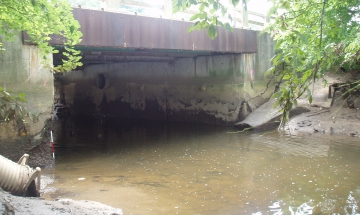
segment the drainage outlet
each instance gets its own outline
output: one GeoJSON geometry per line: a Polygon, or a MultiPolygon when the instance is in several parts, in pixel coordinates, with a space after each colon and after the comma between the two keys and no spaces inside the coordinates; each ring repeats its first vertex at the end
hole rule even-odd
{"type": "Polygon", "coordinates": [[[106,74],[98,74],[96,78],[96,86],[100,89],[106,89],[109,85],[109,80],[106,74]]]}

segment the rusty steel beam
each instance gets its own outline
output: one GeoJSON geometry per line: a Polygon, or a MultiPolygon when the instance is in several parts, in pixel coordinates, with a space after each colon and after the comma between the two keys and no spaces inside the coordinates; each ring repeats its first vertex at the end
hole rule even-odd
{"type": "Polygon", "coordinates": [[[158,5],[156,4],[148,3],[140,1],[128,0],[120,0],[120,4],[125,5],[133,5],[141,7],[158,8],[163,10],[164,8],[164,6],[159,4],[158,5]]]}
{"type": "MultiPolygon", "coordinates": [[[[111,12],[74,8],[73,11],[74,17],[80,22],[81,26],[80,30],[83,34],[82,41],[77,47],[80,49],[85,49],[95,48],[98,50],[105,50],[109,48],[122,50],[127,49],[158,50],[197,51],[203,51],[213,53],[257,53],[257,37],[255,31],[242,29],[236,29],[232,32],[226,30],[222,28],[218,28],[218,37],[213,40],[210,39],[205,30],[196,30],[187,34],[187,29],[193,24],[189,22],[147,17],[111,12]]],[[[62,39],[56,36],[50,41],[51,45],[58,46],[62,46],[62,39]]],[[[26,35],[24,35],[24,43],[26,43],[26,35]]]]}

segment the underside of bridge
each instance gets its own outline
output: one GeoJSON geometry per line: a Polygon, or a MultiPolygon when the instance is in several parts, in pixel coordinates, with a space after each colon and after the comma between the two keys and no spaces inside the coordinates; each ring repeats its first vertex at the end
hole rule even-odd
{"type": "MultiPolygon", "coordinates": [[[[107,117],[116,117],[151,120],[161,120],[221,125],[232,125],[245,117],[253,110],[267,100],[273,91],[272,85],[264,75],[266,70],[270,67],[270,60],[274,51],[272,39],[267,35],[261,35],[257,32],[248,30],[235,29],[234,33],[219,29],[219,37],[214,40],[209,39],[205,31],[197,31],[187,34],[186,29],[192,24],[185,22],[112,13],[107,12],[76,9],[73,14],[80,22],[84,36],[82,42],[77,48],[81,51],[83,67],[69,73],[56,74],[55,81],[55,107],[65,106],[70,108],[72,114],[93,115],[103,115],[107,117]]],[[[61,42],[54,39],[53,45],[60,50],[60,54],[54,56],[54,65],[59,64],[63,58],[61,42]]]]}

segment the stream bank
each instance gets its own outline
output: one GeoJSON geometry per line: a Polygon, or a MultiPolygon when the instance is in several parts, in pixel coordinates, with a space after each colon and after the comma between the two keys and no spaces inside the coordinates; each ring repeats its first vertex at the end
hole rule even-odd
{"type": "Polygon", "coordinates": [[[79,214],[107,215],[122,215],[123,213],[121,209],[117,209],[97,202],[83,200],[81,201],[76,201],[69,199],[58,199],[54,201],[48,201],[41,198],[27,197],[22,197],[14,196],[0,189],[0,214],[4,214],[9,215],[13,214],[20,215],[25,215],[34,214],[39,215],[60,214],[64,215],[79,214]]]}
{"type": "Polygon", "coordinates": [[[359,79],[349,76],[335,74],[331,74],[325,77],[329,87],[324,87],[322,81],[312,86],[313,94],[313,100],[312,105],[308,103],[307,98],[300,99],[298,103],[301,106],[308,108],[309,112],[298,115],[290,119],[284,129],[292,135],[295,135],[299,133],[322,133],[332,135],[334,134],[347,135],[354,137],[360,137],[360,93],[356,92],[349,97],[344,95],[348,88],[346,85],[351,81],[359,79]],[[343,87],[334,87],[336,86],[345,86],[343,87]]]}

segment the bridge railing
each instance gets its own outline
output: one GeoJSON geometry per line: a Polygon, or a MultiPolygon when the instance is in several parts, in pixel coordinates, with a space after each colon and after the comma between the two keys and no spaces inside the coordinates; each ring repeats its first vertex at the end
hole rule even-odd
{"type": "MultiPolygon", "coordinates": [[[[198,8],[193,7],[185,11],[181,11],[174,14],[172,14],[172,9],[171,0],[153,0],[149,3],[151,1],[145,0],[86,0],[88,1],[80,0],[69,0],[69,3],[74,7],[80,7],[88,9],[101,10],[112,12],[116,12],[128,14],[134,14],[142,16],[155,17],[159,17],[167,19],[190,21],[191,17],[198,12],[198,8]]],[[[228,22],[235,28],[242,28],[256,30],[263,30],[267,23],[269,22],[270,18],[263,14],[251,11],[247,11],[243,10],[240,6],[235,7],[235,8],[231,5],[225,5],[228,6],[228,13],[232,16],[232,20],[222,20],[222,21],[228,22]]]]}

